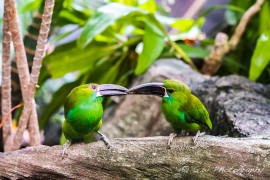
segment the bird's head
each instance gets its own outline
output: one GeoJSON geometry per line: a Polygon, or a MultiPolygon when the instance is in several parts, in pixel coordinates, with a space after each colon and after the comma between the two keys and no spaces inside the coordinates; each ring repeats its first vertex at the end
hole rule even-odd
{"type": "Polygon", "coordinates": [[[68,95],[66,98],[64,106],[65,112],[65,114],[71,109],[82,104],[90,105],[95,102],[98,103],[102,103],[103,99],[103,97],[107,96],[126,95],[127,93],[127,89],[121,86],[112,84],[102,84],[100,85],[92,83],[90,84],[86,84],[75,87],[68,95]]]}
{"type": "Polygon", "coordinates": [[[65,100],[64,107],[64,112],[66,119],[71,119],[75,117],[78,117],[79,114],[85,114],[85,116],[89,116],[88,115],[87,113],[91,113],[90,110],[91,108],[96,112],[102,111],[102,108],[101,109],[101,110],[96,107],[101,107],[102,107],[102,105],[103,97],[106,96],[126,95],[127,93],[127,89],[121,86],[112,84],[102,84],[100,85],[92,83],[90,84],[86,84],[75,87],[68,95],[65,100]]]}
{"type": "Polygon", "coordinates": [[[113,84],[103,84],[99,85],[94,83],[89,83],[91,84],[85,84],[74,88],[70,93],[67,98],[68,99],[72,99],[77,98],[77,100],[79,99],[83,99],[91,96],[96,98],[103,99],[98,97],[115,96],[126,95],[128,90],[125,88],[121,86],[113,84]]]}
{"type": "Polygon", "coordinates": [[[147,83],[136,86],[128,90],[128,94],[135,94],[150,95],[154,95],[159,96],[163,98],[168,98],[171,96],[176,95],[179,93],[190,93],[190,90],[187,85],[179,81],[175,80],[164,80],[162,83],[158,82],[151,83],[147,83]]]}

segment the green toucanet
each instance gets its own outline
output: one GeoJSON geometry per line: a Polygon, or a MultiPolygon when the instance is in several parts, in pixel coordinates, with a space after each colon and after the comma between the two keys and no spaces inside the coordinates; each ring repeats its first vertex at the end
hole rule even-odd
{"type": "Polygon", "coordinates": [[[168,144],[169,146],[171,142],[173,137],[174,137],[183,130],[193,133],[197,132],[196,138],[194,140],[200,135],[200,130],[204,130],[205,128],[212,129],[212,124],[208,112],[205,107],[197,97],[191,93],[189,87],[185,84],[176,80],[164,80],[163,83],[148,83],[139,85],[129,89],[128,94],[135,94],[156,95],[162,97],[162,111],[166,119],[172,126],[176,134],[170,134],[170,140],[168,144]]]}
{"type": "Polygon", "coordinates": [[[67,140],[66,145],[65,143],[63,154],[65,152],[71,143],[84,141],[86,143],[91,142],[95,133],[99,134],[106,145],[109,145],[107,139],[104,135],[99,132],[99,130],[102,124],[103,107],[102,102],[105,96],[127,95],[126,94],[127,89],[121,86],[112,84],[104,84],[100,85],[96,84],[84,84],[86,85],[81,85],[75,88],[70,92],[66,98],[64,106],[65,121],[63,122],[62,129],[63,133],[67,140]]]}

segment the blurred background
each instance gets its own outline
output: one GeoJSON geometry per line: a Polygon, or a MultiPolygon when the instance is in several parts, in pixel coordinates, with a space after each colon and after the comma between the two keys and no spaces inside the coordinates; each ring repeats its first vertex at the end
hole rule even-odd
{"type": "MultiPolygon", "coordinates": [[[[177,58],[188,64],[195,69],[200,70],[204,63],[204,59],[209,56],[217,32],[223,32],[231,37],[241,18],[248,8],[254,4],[255,0],[238,1],[228,0],[143,0],[56,0],[49,39],[47,55],[44,60],[39,81],[40,87],[37,91],[36,96],[40,128],[45,135],[44,144],[51,145],[58,144],[61,133],[61,124],[64,120],[63,111],[63,105],[66,95],[77,85],[93,82],[99,84],[106,83],[113,83],[128,87],[135,78],[144,73],[158,58],[177,58]]],[[[260,11],[250,20],[236,49],[225,55],[220,68],[214,75],[222,76],[236,74],[246,77],[254,81],[265,84],[270,82],[269,54],[270,44],[270,8],[269,1],[265,1],[260,11]]],[[[20,22],[26,48],[28,61],[31,66],[36,43],[35,39],[38,35],[39,30],[37,24],[41,21],[40,14],[43,10],[44,0],[17,0],[20,22]]],[[[13,106],[17,105],[21,99],[18,86],[19,82],[14,69],[12,78],[13,88],[13,106]]],[[[20,109],[14,113],[14,128],[16,128],[16,121],[20,113],[20,109]]],[[[0,6],[1,13],[0,22],[1,30],[3,19],[3,2],[0,6]]],[[[113,105],[117,99],[105,101],[105,106],[113,105]]],[[[0,31],[0,38],[2,38],[2,31],[0,31]]]]}

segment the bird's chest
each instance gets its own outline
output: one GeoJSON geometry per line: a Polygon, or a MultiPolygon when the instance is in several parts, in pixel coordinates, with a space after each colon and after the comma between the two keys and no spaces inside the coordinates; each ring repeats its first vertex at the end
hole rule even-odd
{"type": "Polygon", "coordinates": [[[181,129],[185,129],[185,128],[187,124],[186,120],[186,116],[185,111],[180,107],[184,107],[180,105],[182,104],[176,103],[175,103],[172,101],[163,101],[162,104],[162,111],[166,119],[172,126],[175,131],[181,131],[181,129]]]}
{"type": "Polygon", "coordinates": [[[168,101],[167,103],[166,101],[162,103],[162,111],[167,121],[171,123],[177,123],[179,124],[186,123],[185,114],[185,112],[180,109],[179,105],[168,101]]]}
{"type": "Polygon", "coordinates": [[[88,105],[90,104],[82,104],[78,106],[77,106],[69,111],[67,116],[67,120],[71,125],[74,130],[82,134],[92,132],[101,120],[103,113],[103,109],[101,105],[93,103],[94,104],[88,105]]]}

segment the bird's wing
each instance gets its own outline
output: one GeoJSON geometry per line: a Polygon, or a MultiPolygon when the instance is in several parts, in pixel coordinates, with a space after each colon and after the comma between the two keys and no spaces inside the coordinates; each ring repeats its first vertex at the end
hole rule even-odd
{"type": "Polygon", "coordinates": [[[196,96],[192,95],[192,96],[189,103],[185,109],[186,115],[185,113],[186,121],[189,123],[205,124],[207,120],[208,118],[209,120],[209,115],[206,109],[199,99],[196,96]]]}

